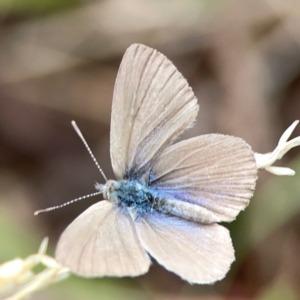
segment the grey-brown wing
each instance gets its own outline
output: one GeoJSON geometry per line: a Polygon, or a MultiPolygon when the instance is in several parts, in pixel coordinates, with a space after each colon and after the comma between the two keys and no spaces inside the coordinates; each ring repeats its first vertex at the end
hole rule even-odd
{"type": "Polygon", "coordinates": [[[180,142],[169,147],[153,162],[151,171],[149,184],[152,189],[165,196],[166,199],[173,198],[199,205],[214,213],[218,217],[220,221],[232,221],[237,215],[242,210],[247,206],[252,195],[255,187],[257,176],[257,169],[254,154],[249,145],[242,139],[230,136],[215,134],[210,134],[197,137],[180,142]]]}
{"type": "Polygon", "coordinates": [[[123,58],[116,80],[113,98],[111,122],[110,143],[110,150],[113,169],[117,179],[141,177],[148,168],[151,160],[156,157],[194,121],[198,112],[197,100],[187,82],[172,63],[163,55],[154,49],[138,44],[134,44],[128,48],[123,58]]]}
{"type": "Polygon", "coordinates": [[[136,220],[136,226],[139,237],[143,246],[148,252],[152,256],[163,266],[170,271],[174,272],[183,279],[192,283],[203,284],[212,283],[223,278],[229,270],[231,264],[234,260],[234,251],[228,230],[222,226],[217,224],[206,225],[185,220],[156,213],[144,215],[144,216],[136,220]]]}
{"type": "Polygon", "coordinates": [[[89,277],[115,276],[119,277],[124,276],[136,276],[146,273],[150,265],[150,260],[148,255],[142,247],[138,238],[132,219],[126,210],[121,210],[109,202],[104,200],[91,206],[69,225],[60,238],[56,251],[56,256],[57,261],[78,275],[89,277]]]}

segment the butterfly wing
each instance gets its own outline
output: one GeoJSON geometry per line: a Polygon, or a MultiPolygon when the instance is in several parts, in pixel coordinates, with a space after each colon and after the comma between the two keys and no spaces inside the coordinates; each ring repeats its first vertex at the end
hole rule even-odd
{"type": "Polygon", "coordinates": [[[143,274],[148,271],[150,264],[150,260],[147,254],[140,244],[132,219],[126,210],[121,210],[108,201],[101,201],[90,207],[71,223],[63,233],[58,243],[56,251],[56,260],[66,267],[67,267],[76,274],[88,277],[115,276],[119,277],[124,276],[135,276],[143,274]]]}
{"type": "Polygon", "coordinates": [[[215,134],[210,134],[193,138],[180,142],[169,147],[153,162],[151,171],[149,184],[151,188],[162,194],[165,198],[169,197],[199,205],[214,213],[221,221],[232,221],[237,215],[242,210],[248,205],[249,201],[253,194],[257,177],[257,169],[253,152],[248,144],[240,138],[230,136],[215,134]]]}
{"type": "Polygon", "coordinates": [[[112,165],[115,175],[118,180],[126,178],[131,179],[135,177],[141,178],[148,168],[152,159],[156,157],[194,121],[198,112],[197,100],[187,82],[172,63],[165,56],[153,49],[140,44],[134,44],[128,48],[123,58],[117,77],[113,96],[110,141],[110,148],[112,165]]]}
{"type": "Polygon", "coordinates": [[[153,257],[163,266],[170,271],[174,272],[183,279],[192,283],[203,284],[212,283],[223,278],[228,271],[232,262],[234,261],[234,251],[229,234],[228,230],[219,224],[206,225],[188,221],[170,216],[153,213],[144,216],[135,221],[139,237],[143,246],[148,252],[153,257]]]}

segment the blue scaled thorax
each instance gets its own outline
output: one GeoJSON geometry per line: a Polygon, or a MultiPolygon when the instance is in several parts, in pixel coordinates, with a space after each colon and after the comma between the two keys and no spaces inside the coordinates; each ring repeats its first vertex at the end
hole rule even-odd
{"type": "Polygon", "coordinates": [[[146,185],[135,180],[124,180],[116,181],[110,180],[105,184],[106,188],[103,193],[105,198],[114,202],[116,205],[136,209],[141,212],[146,212],[151,210],[155,204],[155,200],[157,197],[155,192],[150,190],[146,185]]]}

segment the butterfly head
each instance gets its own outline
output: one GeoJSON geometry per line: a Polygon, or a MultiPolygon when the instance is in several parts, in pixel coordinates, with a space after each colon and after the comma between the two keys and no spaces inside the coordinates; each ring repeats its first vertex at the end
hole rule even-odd
{"type": "Polygon", "coordinates": [[[113,180],[107,180],[105,184],[101,184],[97,183],[95,185],[96,190],[103,194],[104,199],[109,200],[110,200],[111,196],[110,198],[111,193],[113,193],[114,189],[114,185],[115,181],[113,180]]]}

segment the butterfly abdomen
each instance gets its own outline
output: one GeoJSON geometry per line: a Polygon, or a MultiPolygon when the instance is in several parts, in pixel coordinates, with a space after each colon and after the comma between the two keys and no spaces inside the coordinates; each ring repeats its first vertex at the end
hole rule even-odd
{"type": "Polygon", "coordinates": [[[187,220],[194,221],[206,224],[216,223],[220,220],[211,212],[201,206],[172,198],[165,195],[161,195],[156,191],[149,189],[146,185],[134,180],[123,180],[121,181],[110,181],[106,195],[107,199],[113,201],[116,205],[129,208],[137,214],[153,212],[154,211],[182,218],[187,220]]]}

